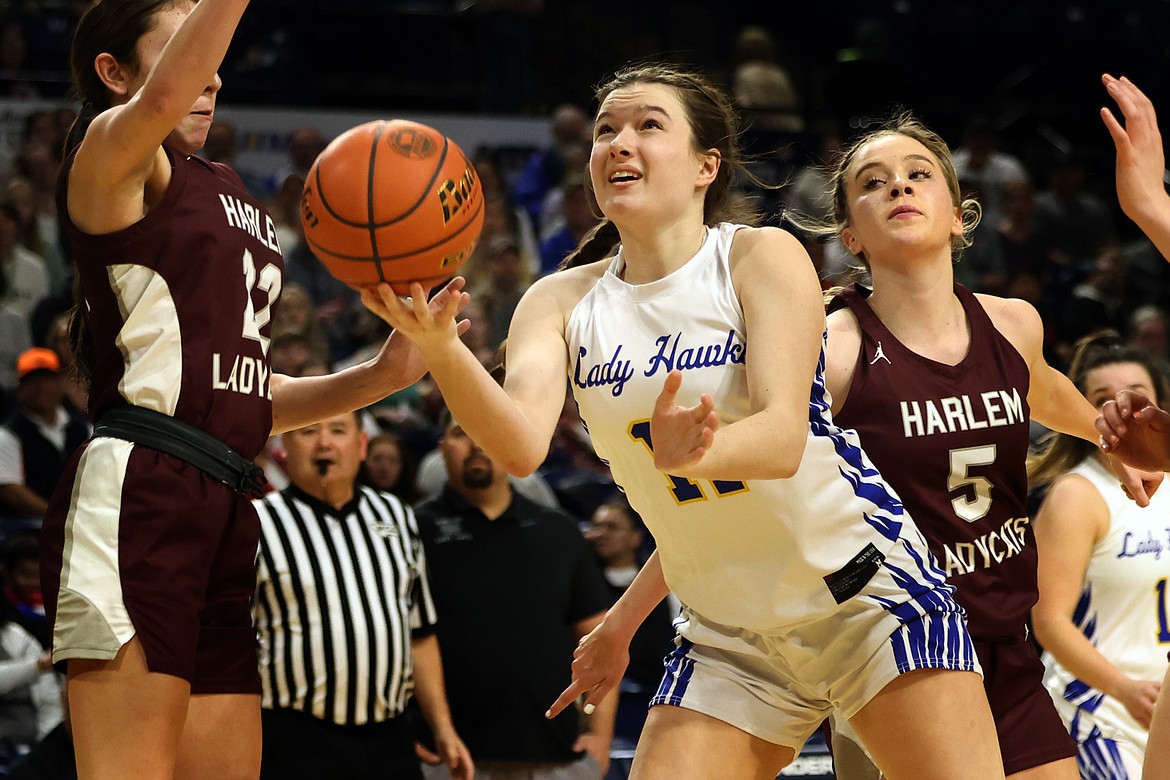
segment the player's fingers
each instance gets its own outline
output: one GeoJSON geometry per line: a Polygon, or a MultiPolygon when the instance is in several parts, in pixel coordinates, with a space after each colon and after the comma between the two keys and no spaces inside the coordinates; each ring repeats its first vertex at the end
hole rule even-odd
{"type": "Polygon", "coordinates": [[[1152,103],[1140,88],[1125,76],[1123,76],[1117,81],[1122,85],[1125,92],[1134,103],[1143,107],[1148,106],[1152,107],[1152,103]]]}
{"type": "Polygon", "coordinates": [[[603,702],[613,688],[613,684],[604,682],[590,691],[586,696],[583,708],[586,715],[591,715],[596,708],[603,702]]]}
{"type": "Polygon", "coordinates": [[[655,412],[664,412],[675,405],[675,400],[682,381],[681,371],[673,370],[667,376],[663,384],[663,388],[658,397],[655,406],[655,412]]]}
{"type": "Polygon", "coordinates": [[[561,694],[545,713],[545,717],[551,719],[558,715],[570,704],[578,698],[585,689],[580,681],[574,680],[561,694]]]}
{"type": "Polygon", "coordinates": [[[413,310],[415,314],[419,319],[430,318],[430,303],[426,295],[426,292],[418,282],[412,282],[409,289],[410,293],[409,299],[413,310]]]}
{"type": "Polygon", "coordinates": [[[1106,84],[1107,91],[1117,102],[1127,120],[1138,117],[1142,112],[1141,103],[1146,97],[1124,76],[1106,84]]]}
{"type": "Polygon", "coordinates": [[[1128,149],[1129,145],[1129,138],[1125,131],[1113,114],[1108,108],[1103,107],[1100,110],[1101,117],[1119,152],[1128,149]]]}
{"type": "Polygon", "coordinates": [[[438,764],[441,760],[440,756],[427,748],[420,742],[415,742],[415,750],[416,754],[420,760],[430,765],[438,764]]]}
{"type": "Polygon", "coordinates": [[[460,336],[464,335],[472,327],[472,323],[470,319],[465,319],[458,322],[456,327],[457,329],[457,335],[460,336]]]}

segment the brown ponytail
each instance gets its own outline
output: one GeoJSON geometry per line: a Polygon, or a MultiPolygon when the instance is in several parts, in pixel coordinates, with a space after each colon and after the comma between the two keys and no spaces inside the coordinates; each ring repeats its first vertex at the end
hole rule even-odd
{"type": "Polygon", "coordinates": [[[616,226],[609,220],[604,218],[585,235],[580,244],[573,252],[566,256],[557,269],[563,270],[595,262],[611,254],[620,242],[620,237],[616,226]]]}

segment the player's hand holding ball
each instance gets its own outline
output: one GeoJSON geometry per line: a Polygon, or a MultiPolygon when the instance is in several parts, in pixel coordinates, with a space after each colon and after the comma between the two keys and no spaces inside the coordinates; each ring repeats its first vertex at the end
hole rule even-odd
{"type": "MultiPolygon", "coordinates": [[[[342,134],[330,143],[310,168],[300,202],[304,240],[333,276],[360,291],[364,305],[414,342],[427,331],[454,329],[457,338],[471,325],[466,321],[456,324],[453,319],[469,300],[462,277],[451,278],[472,254],[483,226],[484,204],[481,186],[473,166],[458,145],[432,127],[406,120],[369,121],[342,134]],[[434,286],[450,278],[449,284],[428,302],[427,295],[434,286]],[[397,296],[412,296],[404,302],[397,296]]],[[[426,367],[405,341],[392,335],[377,362],[394,365],[394,371],[421,377],[426,367]]]]}

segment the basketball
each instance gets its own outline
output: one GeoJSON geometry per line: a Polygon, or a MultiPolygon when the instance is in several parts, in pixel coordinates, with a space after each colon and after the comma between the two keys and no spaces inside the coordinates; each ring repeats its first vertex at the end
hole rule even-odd
{"type": "Polygon", "coordinates": [[[453,276],[473,252],[484,221],[483,193],[476,172],[462,150],[438,130],[420,123],[397,119],[373,121],[350,129],[328,144],[312,165],[307,176],[301,200],[301,218],[305,241],[319,259],[338,280],[357,286],[388,282],[399,295],[408,294],[411,282],[418,282],[427,290],[453,276]]]}

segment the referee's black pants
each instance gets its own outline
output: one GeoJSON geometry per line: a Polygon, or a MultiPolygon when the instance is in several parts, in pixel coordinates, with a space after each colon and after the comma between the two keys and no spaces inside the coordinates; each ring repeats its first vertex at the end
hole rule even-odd
{"type": "Polygon", "coordinates": [[[401,717],[380,723],[357,726],[339,726],[295,710],[283,709],[262,709],[263,744],[261,780],[374,780],[422,780],[419,762],[414,750],[414,743],[407,717],[401,717]]]}

